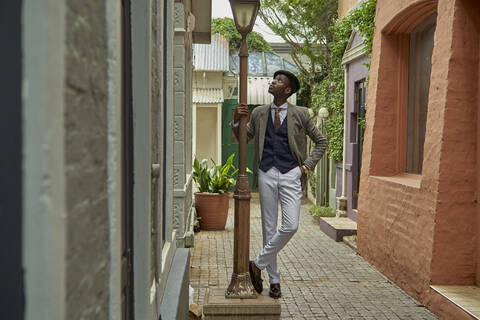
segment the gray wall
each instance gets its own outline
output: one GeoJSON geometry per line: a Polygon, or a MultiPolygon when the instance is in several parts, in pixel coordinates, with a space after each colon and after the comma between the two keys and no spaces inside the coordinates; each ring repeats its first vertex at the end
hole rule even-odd
{"type": "Polygon", "coordinates": [[[23,197],[23,248],[22,253],[25,287],[25,320],[40,320],[65,319],[65,272],[66,267],[65,256],[66,252],[65,243],[66,228],[65,223],[65,179],[64,128],[64,98],[65,72],[64,62],[65,42],[65,5],[63,1],[51,0],[25,0],[23,5],[22,22],[23,73],[22,78],[23,159],[22,163],[23,197]]]}
{"type": "Polygon", "coordinates": [[[65,106],[65,146],[67,227],[66,274],[66,316],[70,319],[84,318],[99,319],[119,319],[121,311],[122,227],[122,191],[123,149],[122,141],[125,137],[121,125],[124,116],[122,108],[122,41],[121,26],[122,6],[120,1],[113,0],[81,2],[68,0],[66,5],[65,106]]]}
{"type": "MultiPolygon", "coordinates": [[[[23,146],[22,178],[23,214],[22,258],[25,271],[25,319],[46,320],[69,319],[121,319],[122,205],[123,168],[122,155],[122,75],[121,0],[116,0],[25,0],[22,14],[23,30],[22,128],[23,146]]],[[[188,249],[176,249],[183,246],[185,233],[189,231],[189,216],[191,212],[191,108],[192,40],[193,18],[190,13],[190,0],[184,5],[172,0],[132,0],[131,14],[132,59],[133,185],[133,262],[134,310],[136,319],[158,319],[164,294],[176,287],[178,311],[185,315],[188,307],[188,249]],[[153,164],[160,164],[159,177],[153,177],[153,164]],[[178,54],[174,61],[174,48],[178,54]]]]}
{"type": "Polygon", "coordinates": [[[140,0],[131,2],[132,26],[131,32],[132,38],[132,103],[134,128],[133,126],[134,178],[133,202],[134,218],[133,250],[134,260],[134,301],[135,319],[150,319],[154,317],[154,306],[151,301],[151,290],[155,290],[154,273],[152,254],[155,252],[152,239],[154,235],[154,222],[152,218],[152,181],[151,177],[152,160],[151,149],[152,145],[151,92],[151,48],[152,4],[150,0],[140,0]]]}
{"type": "Polygon", "coordinates": [[[109,226],[107,204],[107,110],[106,106],[107,94],[107,58],[105,12],[105,5],[103,1],[88,0],[82,1],[68,0],[66,14],[66,47],[65,123],[66,206],[67,212],[67,240],[66,257],[67,261],[66,278],[67,301],[66,318],[71,319],[104,319],[108,318],[109,284],[109,226]]]}

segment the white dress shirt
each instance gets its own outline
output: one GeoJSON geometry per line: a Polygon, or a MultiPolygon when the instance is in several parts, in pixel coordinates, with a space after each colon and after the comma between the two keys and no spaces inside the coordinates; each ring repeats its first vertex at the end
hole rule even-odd
{"type": "Polygon", "coordinates": [[[285,103],[278,107],[273,103],[271,105],[271,113],[273,124],[275,121],[275,109],[278,108],[279,108],[279,112],[280,124],[282,124],[287,115],[287,112],[288,104],[286,101],[285,103]]]}
{"type": "MultiPolygon", "coordinates": [[[[281,109],[279,111],[280,123],[282,124],[287,115],[288,103],[289,102],[285,102],[285,103],[278,107],[273,103],[271,105],[271,115],[273,123],[275,120],[275,109],[277,108],[281,109]]],[[[231,124],[232,128],[233,128],[237,127],[239,124],[239,122],[234,122],[233,120],[231,124]]]]}

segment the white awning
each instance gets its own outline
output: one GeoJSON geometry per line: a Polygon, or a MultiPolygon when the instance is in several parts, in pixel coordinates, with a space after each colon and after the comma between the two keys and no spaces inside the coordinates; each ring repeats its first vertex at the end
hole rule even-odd
{"type": "Polygon", "coordinates": [[[224,100],[223,93],[223,89],[215,88],[194,88],[193,91],[193,103],[222,103],[224,100]]]}

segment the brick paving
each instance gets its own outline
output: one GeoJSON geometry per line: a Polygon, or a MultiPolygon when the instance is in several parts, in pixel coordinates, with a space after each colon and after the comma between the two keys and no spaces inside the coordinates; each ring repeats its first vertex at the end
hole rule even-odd
{"type": "MultiPolygon", "coordinates": [[[[282,296],[282,319],[335,319],[339,320],[350,319],[439,319],[391,282],[344,244],[335,242],[320,231],[318,223],[308,212],[309,201],[302,205],[299,230],[279,255],[278,261],[281,274],[282,296]]],[[[201,231],[195,235],[195,247],[192,251],[190,275],[190,284],[195,289],[194,302],[202,306],[206,288],[211,287],[227,288],[232,271],[233,233],[233,202],[231,198],[229,215],[225,231],[201,231]]],[[[260,210],[258,198],[254,194],[251,201],[251,220],[250,253],[251,259],[260,251],[262,242],[261,229],[260,210]]],[[[269,290],[268,277],[265,270],[261,273],[264,280],[264,290],[269,290]]]]}

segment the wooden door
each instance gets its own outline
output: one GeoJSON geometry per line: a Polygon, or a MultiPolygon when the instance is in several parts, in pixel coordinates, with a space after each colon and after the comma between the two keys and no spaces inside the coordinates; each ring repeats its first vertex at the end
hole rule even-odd
{"type": "Polygon", "coordinates": [[[357,123],[355,125],[356,135],[355,133],[356,141],[356,148],[354,151],[354,164],[352,196],[352,209],[357,209],[360,183],[360,175],[362,163],[363,140],[364,138],[364,122],[366,111],[366,80],[359,81],[355,85],[355,95],[354,108],[356,115],[356,119],[357,123]]]}

